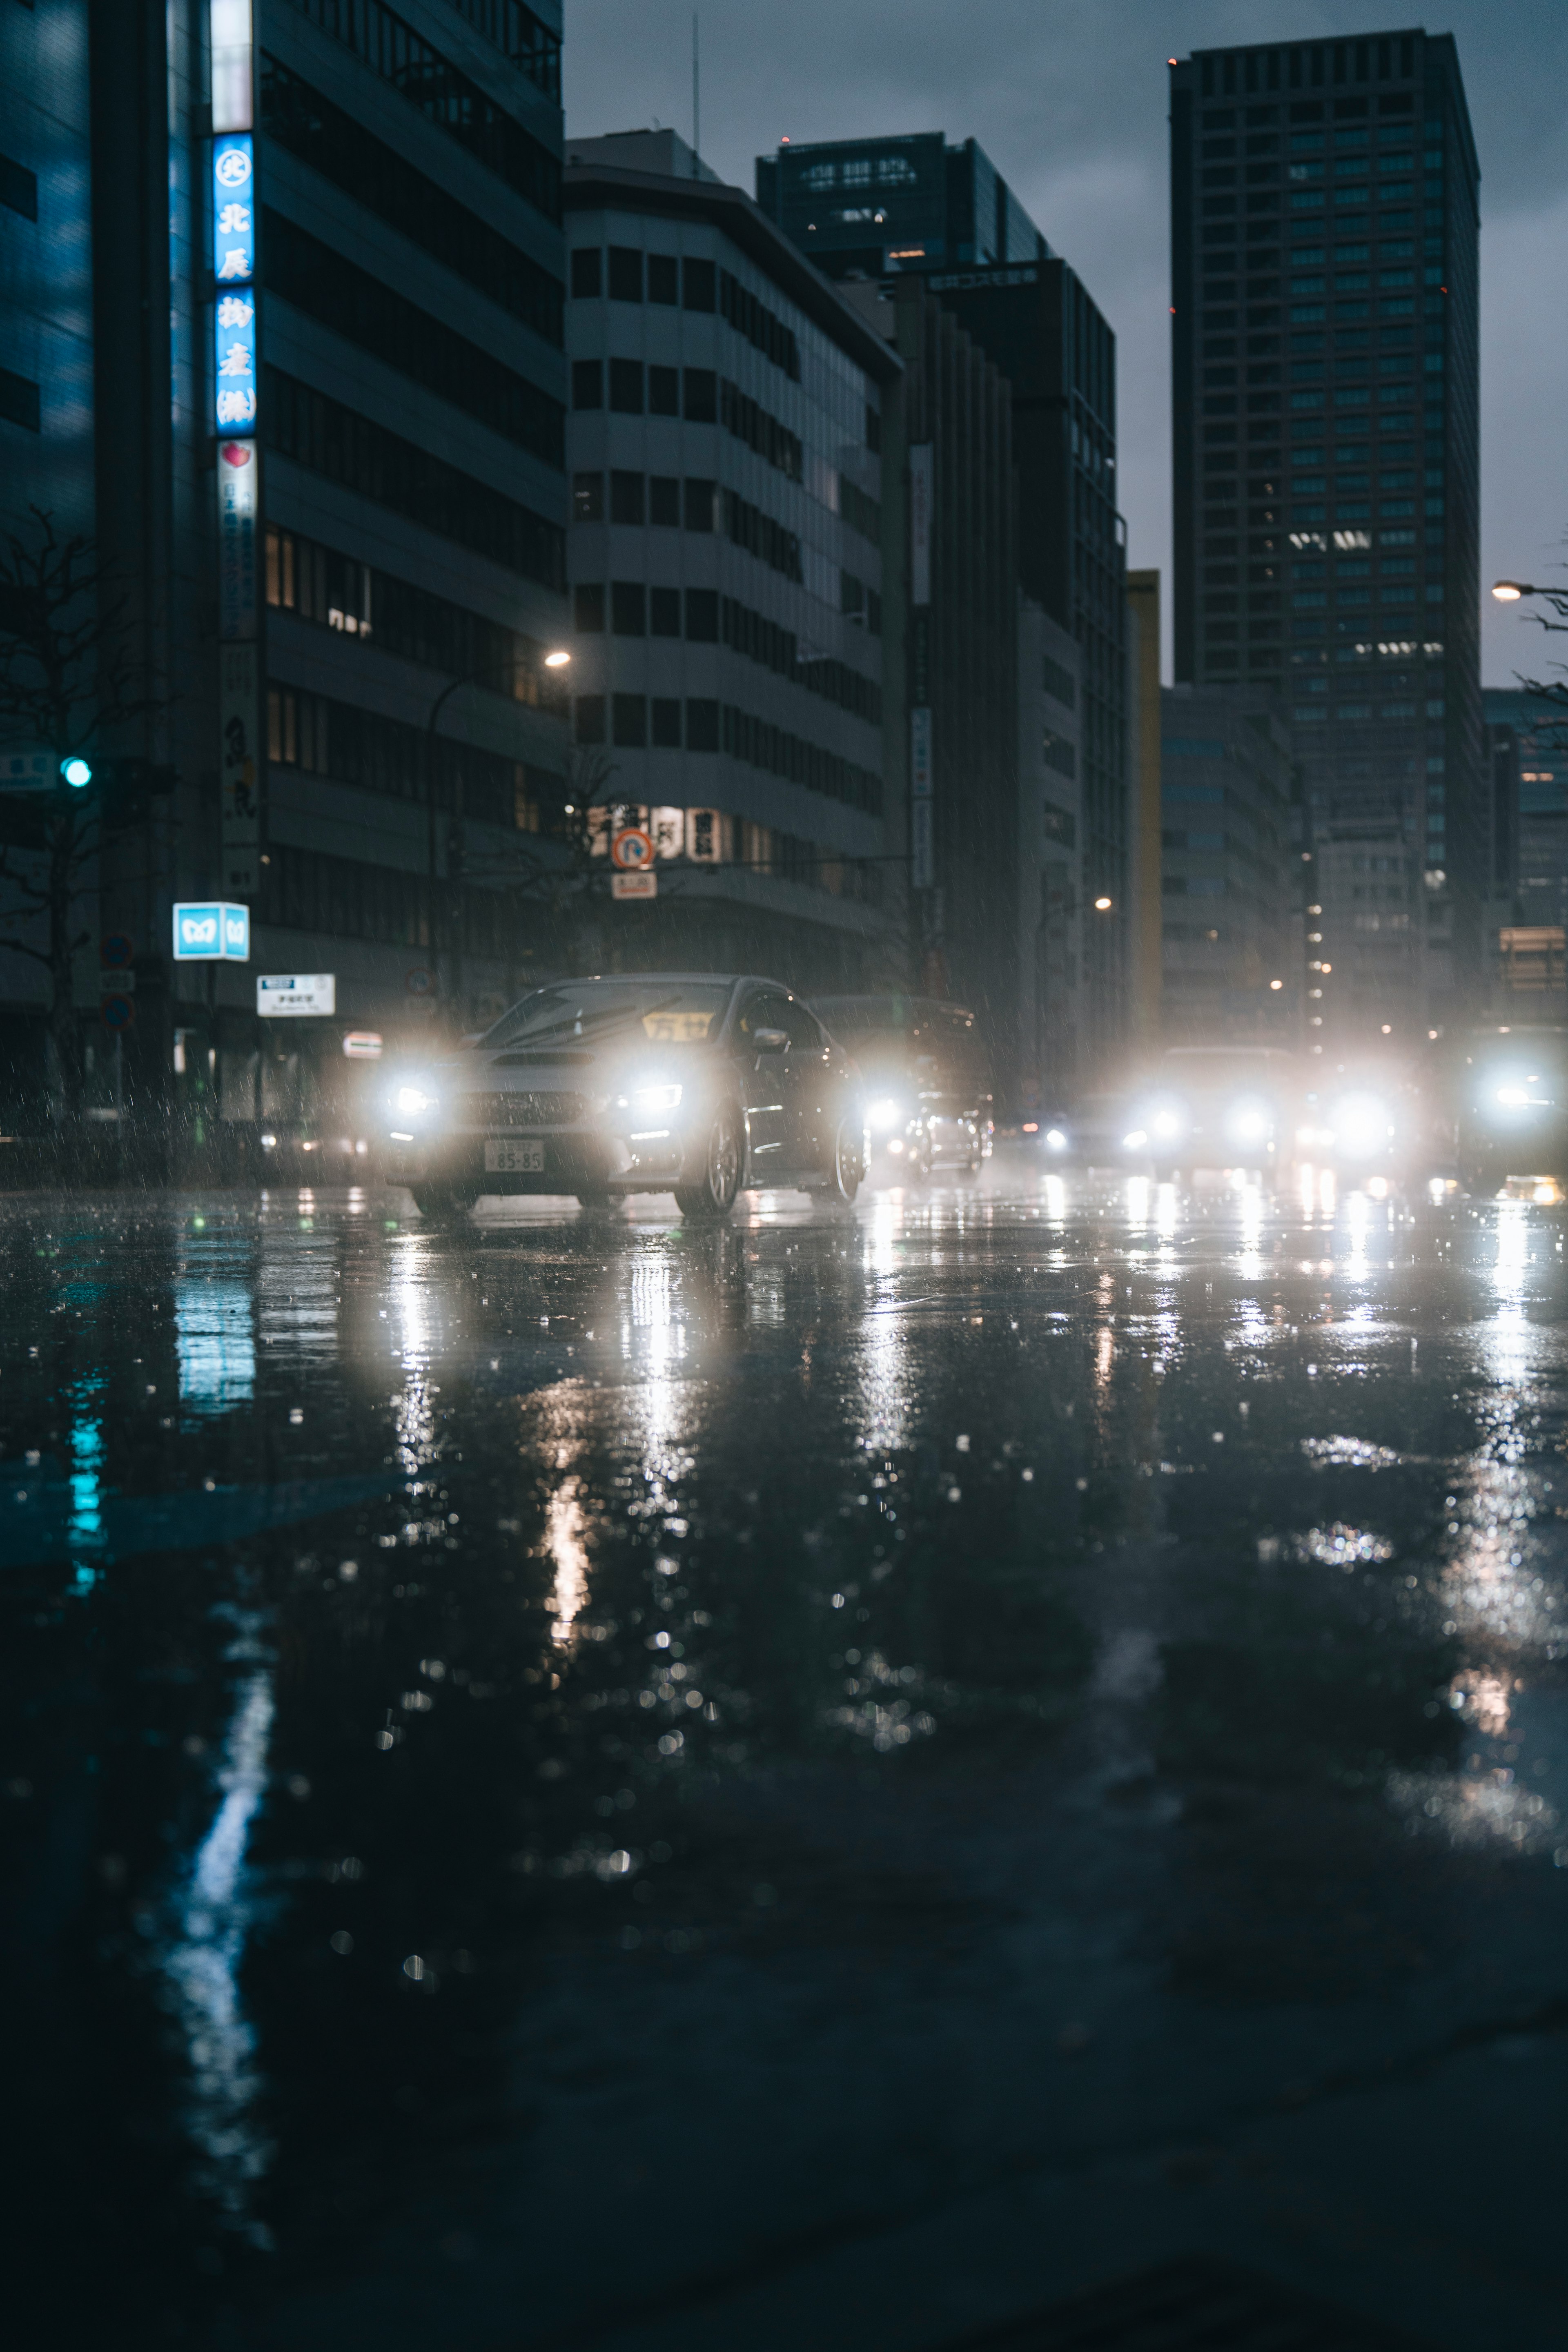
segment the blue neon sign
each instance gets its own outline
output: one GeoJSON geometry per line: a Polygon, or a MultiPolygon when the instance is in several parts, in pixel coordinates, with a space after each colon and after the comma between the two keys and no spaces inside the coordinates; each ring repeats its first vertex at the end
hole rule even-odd
{"type": "Polygon", "coordinates": [[[245,906],[222,902],[180,902],[174,907],[174,958],[175,961],[249,961],[249,909],[245,906]]]}
{"type": "Polygon", "coordinates": [[[255,276],[255,221],[253,141],[249,133],[227,133],[214,140],[212,152],[213,259],[214,275],[219,288],[250,281],[255,276]]]}
{"type": "Polygon", "coordinates": [[[219,431],[254,431],[258,411],[257,307],[254,289],[248,286],[233,291],[220,291],[215,306],[215,419],[219,431]]]}

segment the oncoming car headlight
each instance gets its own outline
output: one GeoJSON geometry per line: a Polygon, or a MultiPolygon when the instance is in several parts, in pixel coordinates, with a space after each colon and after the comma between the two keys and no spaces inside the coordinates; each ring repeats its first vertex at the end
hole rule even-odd
{"type": "Polygon", "coordinates": [[[639,1113],[651,1113],[671,1110],[679,1106],[684,1089],[679,1083],[668,1083],[645,1087],[633,1090],[630,1097],[630,1107],[639,1113]]]}
{"type": "Polygon", "coordinates": [[[1123,1148],[1131,1150],[1136,1150],[1146,1145],[1148,1139],[1146,1131],[1142,1129],[1136,1129],[1125,1134],[1121,1139],[1123,1148]]]}
{"type": "Polygon", "coordinates": [[[1054,1127],[1046,1130],[1045,1140],[1049,1150],[1059,1152],[1067,1148],[1068,1139],[1064,1131],[1054,1127]]]}
{"type": "Polygon", "coordinates": [[[1383,1104],[1371,1097],[1352,1097],[1339,1103],[1332,1113],[1331,1132],[1333,1141],[1343,1149],[1355,1152],[1364,1152],[1386,1142],[1390,1129],[1389,1117],[1383,1104]]]}
{"type": "Polygon", "coordinates": [[[1232,1139],[1242,1143],[1256,1143],[1267,1140],[1272,1122],[1267,1108],[1259,1104],[1244,1102],[1234,1106],[1226,1118],[1226,1133],[1232,1139]]]}
{"type": "Polygon", "coordinates": [[[1180,1109],[1173,1105],[1164,1104],[1156,1107],[1148,1117],[1147,1125],[1155,1136],[1163,1140],[1174,1140],[1184,1130],[1185,1122],[1180,1109]]]}
{"type": "Polygon", "coordinates": [[[904,1121],[905,1112],[903,1105],[895,1098],[884,1097],[877,1100],[868,1107],[867,1117],[869,1127],[876,1132],[885,1133],[904,1121]]]}
{"type": "Polygon", "coordinates": [[[433,1093],[416,1085],[403,1085],[395,1090],[393,1099],[393,1108],[405,1117],[416,1117],[429,1113],[438,1108],[438,1097],[433,1093]]]}

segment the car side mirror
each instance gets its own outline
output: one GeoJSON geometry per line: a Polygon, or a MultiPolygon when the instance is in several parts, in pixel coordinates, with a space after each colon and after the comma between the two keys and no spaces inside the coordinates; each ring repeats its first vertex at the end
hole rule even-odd
{"type": "Polygon", "coordinates": [[[754,1033],[752,1042],[755,1052],[759,1054],[781,1054],[786,1050],[789,1043],[788,1034],[785,1030],[775,1028],[761,1028],[754,1033]]]}

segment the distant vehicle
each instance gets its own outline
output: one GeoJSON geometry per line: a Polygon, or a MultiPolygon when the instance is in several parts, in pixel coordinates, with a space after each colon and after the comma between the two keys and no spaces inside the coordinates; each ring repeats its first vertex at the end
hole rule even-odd
{"type": "Polygon", "coordinates": [[[1421,1155],[1421,1108],[1407,1072],[1384,1061],[1361,1066],[1342,1065],[1312,1072],[1310,1085],[1300,1097],[1294,1156],[1299,1161],[1351,1178],[1405,1177],[1421,1155]]]}
{"type": "Polygon", "coordinates": [[[1302,1087],[1297,1058],[1275,1048],[1227,1047],[1172,1048],[1163,1055],[1129,1126],[1146,1133],[1157,1173],[1163,1178],[1190,1175],[1200,1169],[1251,1168],[1271,1176],[1293,1157],[1302,1087]]]}
{"type": "Polygon", "coordinates": [[[972,1011],[942,1000],[907,994],[815,996],[812,1006],[854,1058],[865,1083],[870,1144],[920,1177],[942,1165],[975,1171],[994,1149],[993,1091],[988,1058],[972,1011]]]}
{"type": "Polygon", "coordinates": [[[1047,1165],[1146,1171],[1153,1157],[1152,1145],[1125,1092],[1091,1094],[1081,1098],[1075,1109],[1041,1120],[1036,1140],[1047,1165]]]}
{"type": "Polygon", "coordinates": [[[1460,1178],[1469,1192],[1494,1194],[1509,1178],[1568,1179],[1568,1027],[1511,1024],[1475,1029],[1445,1041],[1457,1155],[1460,1178]]]}
{"type": "Polygon", "coordinates": [[[481,1194],[572,1193],[587,1206],[636,1192],[671,1192],[688,1218],[723,1219],[742,1190],[762,1184],[805,1187],[846,1202],[855,1198],[867,1160],[863,1088],[852,1064],[805,1004],[779,984],[758,977],[650,973],[558,982],[533,991],[469,1046],[421,1070],[396,1073],[385,1086],[386,1177],[408,1186],[423,1213],[464,1212],[481,1194]]]}

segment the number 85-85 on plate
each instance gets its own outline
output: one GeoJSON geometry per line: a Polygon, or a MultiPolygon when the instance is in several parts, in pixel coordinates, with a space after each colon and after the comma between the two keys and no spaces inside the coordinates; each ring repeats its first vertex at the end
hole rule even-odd
{"type": "Polygon", "coordinates": [[[544,1148],[542,1142],[503,1141],[489,1140],[485,1146],[485,1166],[487,1172],[515,1173],[542,1173],[544,1170],[544,1148]]]}

